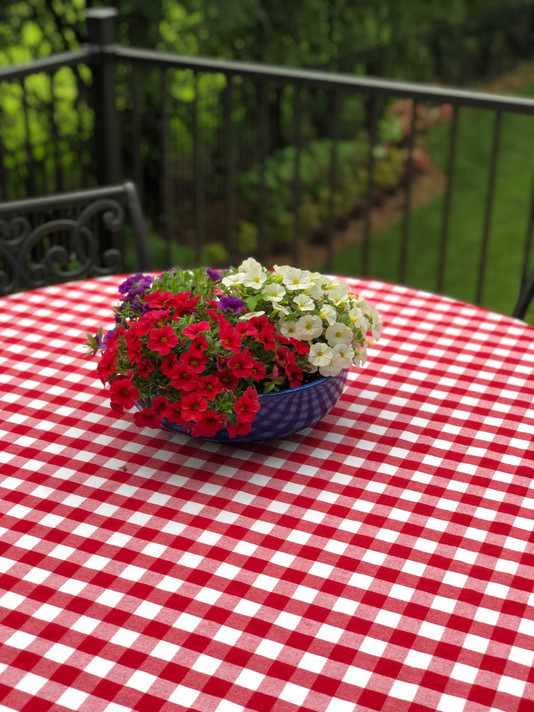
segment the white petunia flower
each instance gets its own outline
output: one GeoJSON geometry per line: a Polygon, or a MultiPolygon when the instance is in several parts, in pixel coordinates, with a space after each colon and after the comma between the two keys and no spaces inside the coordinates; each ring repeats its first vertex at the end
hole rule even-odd
{"type": "Polygon", "coordinates": [[[275,316],[286,316],[290,313],[288,309],[285,307],[277,303],[272,302],[272,307],[271,314],[275,316]]]}
{"type": "Polygon", "coordinates": [[[313,311],[315,308],[315,304],[313,300],[308,296],[304,294],[300,294],[293,299],[293,303],[296,304],[298,311],[313,311]]]}
{"type": "Polygon", "coordinates": [[[323,284],[323,290],[329,293],[338,291],[348,296],[350,289],[349,285],[345,282],[342,282],[337,279],[333,278],[326,278],[330,280],[323,284]]]}
{"type": "Polygon", "coordinates": [[[283,283],[287,289],[292,291],[297,290],[304,290],[311,287],[310,272],[306,270],[301,270],[297,268],[290,268],[286,273],[283,279],[283,283]]]}
{"type": "Polygon", "coordinates": [[[273,275],[277,281],[281,281],[292,268],[288,265],[274,265],[273,270],[273,275]]]}
{"type": "Polygon", "coordinates": [[[320,286],[328,284],[333,280],[328,276],[318,272],[312,272],[310,275],[310,279],[313,284],[320,286]]]}
{"type": "Polygon", "coordinates": [[[256,263],[256,265],[252,265],[248,270],[242,272],[242,285],[245,287],[250,287],[254,289],[261,289],[267,279],[267,275],[259,263],[256,263]]]}
{"type": "Polygon", "coordinates": [[[263,272],[263,267],[258,261],[251,257],[244,260],[238,268],[238,272],[247,272],[253,270],[257,270],[258,268],[263,272]]]}
{"type": "Polygon", "coordinates": [[[303,340],[310,340],[316,338],[322,334],[323,330],[323,324],[320,317],[313,315],[305,315],[296,322],[296,328],[294,336],[298,339],[303,340]]]}
{"type": "Polygon", "coordinates": [[[225,276],[222,280],[222,284],[227,287],[231,287],[235,285],[242,285],[242,273],[238,273],[225,276]]]}
{"type": "Polygon", "coordinates": [[[382,327],[382,322],[379,315],[378,311],[374,307],[370,307],[368,313],[372,321],[371,332],[374,339],[377,340],[380,338],[382,327]]]}
{"type": "Polygon", "coordinates": [[[328,327],[325,335],[329,345],[334,346],[339,343],[346,344],[350,344],[353,337],[353,333],[344,323],[336,322],[328,327]]]}
{"type": "Polygon", "coordinates": [[[332,359],[328,365],[318,367],[320,374],[326,377],[329,376],[335,376],[339,374],[345,367],[341,358],[338,353],[334,352],[332,359]]]}
{"type": "Polygon", "coordinates": [[[349,303],[348,294],[343,289],[337,288],[329,291],[327,296],[329,300],[333,305],[337,307],[341,307],[349,303]]]}
{"type": "Polygon", "coordinates": [[[270,301],[274,304],[282,300],[286,293],[286,291],[283,286],[276,282],[267,285],[263,288],[262,295],[266,300],[270,301]]]}
{"type": "Polygon", "coordinates": [[[319,367],[319,368],[329,365],[334,356],[334,351],[327,344],[321,343],[313,343],[308,354],[308,359],[311,364],[319,367]]]}
{"type": "Polygon", "coordinates": [[[268,315],[269,317],[273,317],[277,316],[278,317],[287,316],[289,313],[289,309],[287,309],[280,304],[273,302],[271,306],[271,309],[268,315]]]}
{"type": "Polygon", "coordinates": [[[337,319],[337,315],[336,311],[332,305],[328,304],[323,304],[319,312],[319,316],[330,325],[334,324],[337,319]]]}
{"type": "Polygon", "coordinates": [[[342,368],[350,368],[353,362],[355,354],[353,347],[349,344],[338,344],[333,347],[334,352],[338,354],[342,364],[342,368]]]}
{"type": "Polygon", "coordinates": [[[295,333],[296,335],[296,322],[282,319],[279,323],[279,331],[283,336],[296,338],[295,333]]]}
{"type": "Polygon", "coordinates": [[[367,358],[367,349],[366,345],[363,345],[361,349],[357,351],[353,359],[353,364],[356,366],[360,366],[364,364],[366,362],[367,358]]]}
{"type": "Polygon", "coordinates": [[[356,306],[351,309],[348,313],[349,320],[354,327],[360,330],[365,334],[369,327],[369,323],[367,319],[360,308],[356,306]]]}
{"type": "Polygon", "coordinates": [[[239,319],[243,321],[252,319],[254,317],[258,317],[263,315],[266,313],[263,311],[252,311],[254,312],[249,312],[240,316],[239,319]]]}
{"type": "Polygon", "coordinates": [[[312,283],[310,287],[305,290],[304,293],[309,296],[313,299],[320,302],[323,298],[323,292],[319,284],[312,283]]]}
{"type": "MultiPolygon", "coordinates": [[[[339,285],[339,281],[323,274],[320,282],[324,291],[330,291],[336,289],[339,285]]],[[[316,280],[319,281],[319,277],[317,277],[316,280]]]]}

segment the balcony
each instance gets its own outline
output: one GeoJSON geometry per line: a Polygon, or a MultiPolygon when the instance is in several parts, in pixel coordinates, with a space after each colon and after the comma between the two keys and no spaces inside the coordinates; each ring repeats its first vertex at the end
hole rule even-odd
{"type": "Polygon", "coordinates": [[[0,69],[4,130],[0,138],[0,200],[133,179],[140,190],[160,268],[199,263],[228,264],[252,253],[266,264],[283,262],[345,274],[364,275],[443,293],[510,314],[521,284],[532,269],[534,221],[532,141],[517,152],[516,137],[533,135],[534,99],[342,74],[206,59],[122,46],[116,42],[116,12],[107,8],[87,11],[87,44],[76,51],[58,54],[27,64],[0,69]],[[510,215],[521,215],[521,230],[511,229],[510,215]],[[9,125],[7,109],[22,119],[9,125]]]}

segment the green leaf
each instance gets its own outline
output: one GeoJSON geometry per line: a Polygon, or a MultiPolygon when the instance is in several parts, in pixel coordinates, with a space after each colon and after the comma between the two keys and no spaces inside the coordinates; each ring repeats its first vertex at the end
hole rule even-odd
{"type": "Polygon", "coordinates": [[[258,303],[261,299],[261,295],[259,294],[247,298],[246,300],[245,298],[245,303],[249,311],[255,311],[258,303]]]}

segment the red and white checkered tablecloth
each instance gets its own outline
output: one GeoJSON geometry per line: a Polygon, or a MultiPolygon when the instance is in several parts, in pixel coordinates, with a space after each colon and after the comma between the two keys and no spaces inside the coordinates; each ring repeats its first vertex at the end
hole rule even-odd
{"type": "Polygon", "coordinates": [[[96,362],[82,358],[85,333],[111,321],[118,277],[42,289],[1,299],[0,369],[0,712],[130,712],[409,712],[533,712],[534,703],[534,329],[515,320],[433,295],[373,281],[353,280],[354,288],[377,306],[385,322],[383,336],[364,368],[350,371],[348,386],[337,405],[318,425],[282,440],[238,446],[200,442],[164,431],[138,430],[129,415],[116,418],[94,373],[96,362]]]}

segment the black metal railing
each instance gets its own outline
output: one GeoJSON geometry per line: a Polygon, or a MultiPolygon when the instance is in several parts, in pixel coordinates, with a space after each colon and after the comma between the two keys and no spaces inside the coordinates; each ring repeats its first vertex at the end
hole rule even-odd
{"type": "MultiPolygon", "coordinates": [[[[448,146],[441,170],[443,181],[439,223],[427,243],[436,254],[433,277],[423,285],[456,295],[446,281],[451,247],[450,232],[462,123],[469,112],[487,113],[493,123],[492,136],[486,150],[487,174],[477,209],[483,213],[475,259],[466,278],[472,286],[472,296],[457,295],[484,304],[493,213],[503,132],[511,115],[534,116],[534,100],[365,77],[184,56],[122,46],[115,43],[116,12],[107,8],[87,11],[88,44],[77,52],[61,54],[23,66],[0,68],[0,92],[18,92],[24,131],[9,139],[0,137],[0,198],[7,199],[66,188],[87,187],[132,178],[137,184],[153,233],[163,240],[163,266],[179,261],[235,261],[242,254],[254,253],[265,262],[287,255],[296,265],[332,269],[340,249],[344,247],[342,226],[358,223],[361,258],[352,272],[372,276],[378,208],[395,200],[399,228],[394,267],[387,279],[409,284],[412,253],[414,192],[417,188],[418,154],[426,139],[431,114],[447,136],[448,146]],[[59,75],[67,68],[70,73],[70,123],[58,120],[68,110],[59,75]],[[44,98],[29,88],[35,77],[48,77],[49,89],[44,98]],[[405,113],[401,119],[394,111],[402,103],[405,113]],[[315,172],[318,183],[310,186],[309,176],[315,172]]],[[[534,192],[524,200],[526,234],[514,248],[518,283],[530,272],[532,259],[534,192]]],[[[520,170],[534,178],[533,157],[526,154],[520,170]]],[[[510,296],[510,311],[517,293],[510,296]]]]}

